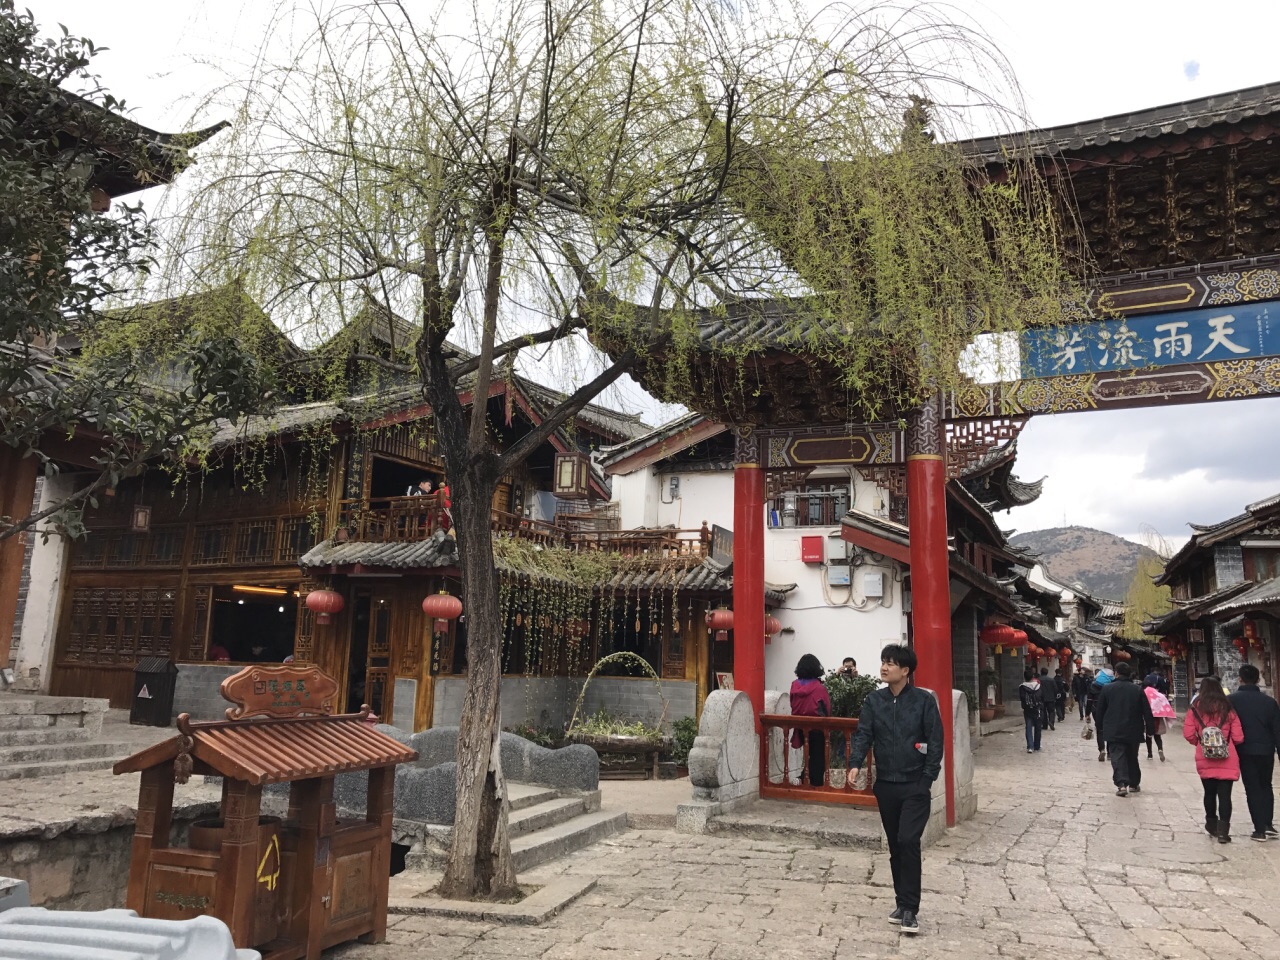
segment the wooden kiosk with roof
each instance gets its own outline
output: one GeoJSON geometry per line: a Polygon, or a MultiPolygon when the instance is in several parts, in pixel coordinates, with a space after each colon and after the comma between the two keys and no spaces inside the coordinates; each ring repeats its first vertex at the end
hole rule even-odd
{"type": "Polygon", "coordinates": [[[354,938],[377,943],[386,937],[395,765],[417,759],[418,754],[372,727],[367,706],[357,714],[331,715],[338,684],[315,666],[249,666],[221,683],[221,694],[232,704],[224,721],[192,722],[187,714],[178,716],[179,735],[117,763],[115,774],[140,772],[142,776],[126,903],[144,917],[176,920],[211,914],[228,924],[237,947],[258,949],[268,960],[318,959],[323,949],[354,938]],[[222,776],[221,818],[194,824],[188,848],[169,845],[174,783],[185,783],[192,774],[222,776]],[[368,770],[367,814],[363,820],[338,820],[332,793],[336,774],[368,770]],[[286,820],[259,815],[264,784],[291,783],[286,820]]]}

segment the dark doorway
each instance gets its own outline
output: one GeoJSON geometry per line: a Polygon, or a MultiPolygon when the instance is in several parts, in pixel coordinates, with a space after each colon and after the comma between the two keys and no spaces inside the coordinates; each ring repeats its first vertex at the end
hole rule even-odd
{"type": "Polygon", "coordinates": [[[279,663],[292,655],[297,625],[298,599],[294,588],[274,585],[239,584],[228,586],[219,586],[214,589],[212,619],[208,649],[210,660],[228,659],[233,662],[279,663]]]}

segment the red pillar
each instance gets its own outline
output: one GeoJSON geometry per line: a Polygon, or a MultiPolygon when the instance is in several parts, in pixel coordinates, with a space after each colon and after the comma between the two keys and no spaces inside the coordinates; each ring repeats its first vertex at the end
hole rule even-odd
{"type": "Polygon", "coordinates": [[[911,423],[907,469],[911,572],[912,616],[915,648],[919,662],[915,680],[918,686],[935,691],[942,717],[944,736],[944,768],[947,826],[955,826],[952,691],[952,661],[949,574],[945,489],[946,468],[940,406],[933,401],[915,415],[911,423]]]}
{"type": "Polygon", "coordinates": [[[735,468],[733,565],[734,658],[734,688],[748,694],[756,716],[763,712],[765,611],[764,582],[764,473],[759,463],[758,442],[752,437],[739,435],[735,468]]]}

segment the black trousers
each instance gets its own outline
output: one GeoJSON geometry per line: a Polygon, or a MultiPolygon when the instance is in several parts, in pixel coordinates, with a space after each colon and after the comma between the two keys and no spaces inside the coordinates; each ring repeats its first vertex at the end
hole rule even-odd
{"type": "Polygon", "coordinates": [[[918,913],[921,894],[921,838],[928,821],[931,806],[930,785],[923,780],[903,783],[877,780],[873,788],[888,843],[897,907],[918,913]]]}
{"type": "Polygon", "coordinates": [[[1057,721],[1065,721],[1066,699],[1059,699],[1056,701],[1057,721]]]}
{"type": "Polygon", "coordinates": [[[1229,824],[1232,816],[1232,805],[1231,794],[1234,781],[1230,780],[1201,778],[1204,794],[1204,806],[1207,818],[1229,824]]]}
{"type": "Polygon", "coordinates": [[[1260,755],[1241,754],[1239,755],[1241,778],[1246,796],[1247,804],[1255,830],[1266,830],[1273,827],[1274,811],[1274,795],[1272,785],[1274,762],[1274,754],[1260,755]]]}
{"type": "Polygon", "coordinates": [[[825,746],[825,736],[823,732],[818,730],[810,730],[808,734],[808,785],[815,787],[825,786],[826,763],[825,746]]]}
{"type": "Polygon", "coordinates": [[[1139,764],[1139,749],[1141,741],[1134,743],[1115,741],[1109,741],[1106,746],[1111,762],[1113,770],[1113,781],[1117,787],[1124,785],[1132,787],[1139,787],[1141,783],[1141,770],[1139,764]]]}
{"type": "Polygon", "coordinates": [[[1041,710],[1042,724],[1045,729],[1055,730],[1056,708],[1052,701],[1042,704],[1041,710]]]}

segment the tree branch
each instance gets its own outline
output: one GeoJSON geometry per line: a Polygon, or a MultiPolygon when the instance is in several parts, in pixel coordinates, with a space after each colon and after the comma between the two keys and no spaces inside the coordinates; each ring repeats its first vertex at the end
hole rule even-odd
{"type": "MultiPolygon", "coordinates": [[[[586,323],[575,314],[565,318],[559,325],[533,334],[521,335],[493,348],[491,356],[496,361],[509,354],[517,352],[523,348],[558,341],[576,330],[585,329],[586,323]]],[[[480,356],[474,356],[455,365],[450,369],[450,377],[455,383],[467,374],[476,370],[480,364],[480,356]]]]}
{"type": "Polygon", "coordinates": [[[502,475],[509,472],[528,457],[571,417],[580,412],[586,405],[619,377],[630,369],[637,357],[635,350],[627,350],[619,359],[590,382],[582,386],[563,402],[547,417],[531,431],[506,450],[498,462],[498,473],[502,475]]]}

